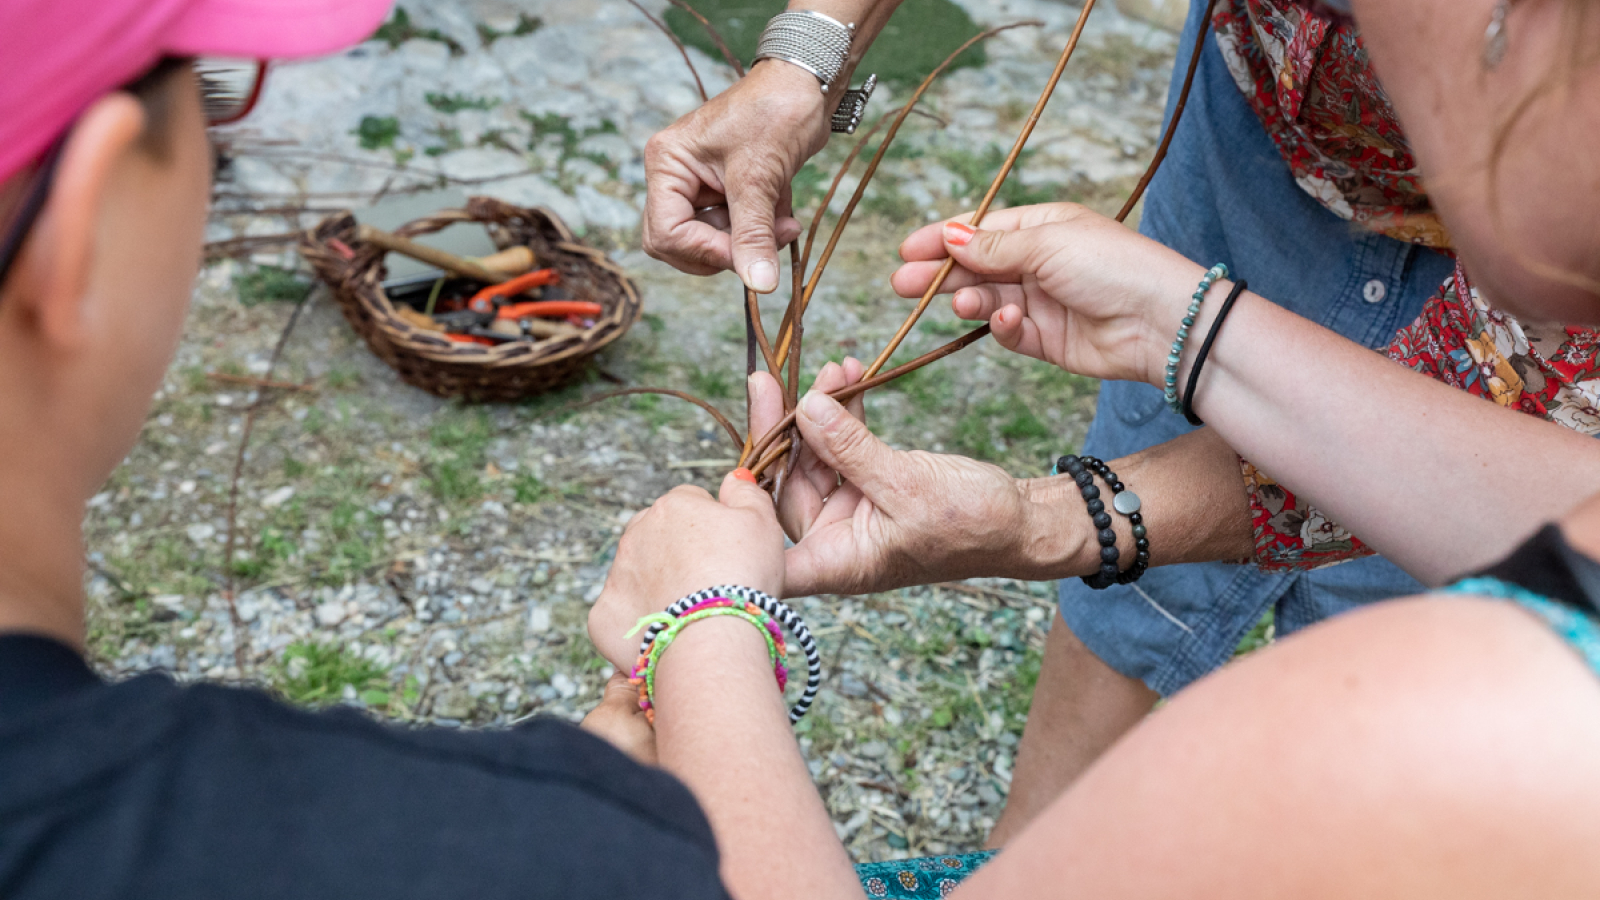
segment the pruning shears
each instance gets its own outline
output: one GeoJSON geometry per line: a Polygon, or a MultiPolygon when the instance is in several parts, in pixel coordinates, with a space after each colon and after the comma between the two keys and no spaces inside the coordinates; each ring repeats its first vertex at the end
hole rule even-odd
{"type": "Polygon", "coordinates": [[[497,305],[497,300],[515,296],[533,288],[559,283],[561,274],[553,268],[545,268],[536,270],[498,284],[489,285],[476,293],[467,302],[468,309],[481,313],[492,313],[497,305]]]}

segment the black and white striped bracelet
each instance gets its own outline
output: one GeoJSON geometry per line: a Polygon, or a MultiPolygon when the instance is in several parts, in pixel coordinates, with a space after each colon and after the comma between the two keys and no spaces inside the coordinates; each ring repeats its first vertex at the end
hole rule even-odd
{"type": "MultiPolygon", "coordinates": [[[[737,585],[717,585],[678,599],[665,610],[667,614],[677,618],[691,607],[713,598],[724,597],[754,604],[776,620],[793,635],[805,656],[808,669],[808,677],[802,695],[789,710],[791,723],[798,722],[811,707],[821,682],[821,658],[816,643],[803,619],[788,606],[765,592],[737,585]]],[[[641,643],[641,655],[645,654],[657,635],[666,627],[665,623],[658,622],[648,626],[641,643]]]]}

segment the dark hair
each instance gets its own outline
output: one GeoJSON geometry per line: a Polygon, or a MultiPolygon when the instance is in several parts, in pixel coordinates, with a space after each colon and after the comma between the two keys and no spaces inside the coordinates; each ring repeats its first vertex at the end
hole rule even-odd
{"type": "Polygon", "coordinates": [[[157,64],[123,88],[139,100],[146,112],[146,125],[139,142],[142,149],[159,159],[164,159],[170,147],[169,138],[173,113],[173,97],[166,87],[176,74],[191,71],[193,59],[184,57],[163,57],[157,64]]]}
{"type": "MultiPolygon", "coordinates": [[[[0,289],[4,286],[8,271],[46,200],[65,135],[57,136],[42,160],[38,164],[24,168],[0,184],[0,289]]],[[[170,133],[173,114],[173,95],[166,89],[173,76],[192,67],[192,59],[164,56],[155,65],[121,88],[137,98],[146,111],[145,127],[138,140],[139,149],[164,162],[171,148],[170,133]]]]}

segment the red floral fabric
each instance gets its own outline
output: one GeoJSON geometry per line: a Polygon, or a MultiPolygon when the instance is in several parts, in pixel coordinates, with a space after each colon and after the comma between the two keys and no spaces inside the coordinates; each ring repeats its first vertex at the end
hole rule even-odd
{"type": "MultiPolygon", "coordinates": [[[[1455,274],[1425,306],[1417,321],[1399,332],[1386,350],[1391,359],[1458,389],[1591,436],[1600,434],[1600,331],[1583,327],[1524,323],[1485,305],[1459,265],[1455,274]]],[[[1313,506],[1306,504],[1247,461],[1240,460],[1251,499],[1256,564],[1268,570],[1309,569],[1371,554],[1368,546],[1313,506]]]]}
{"type": "Polygon", "coordinates": [[[1234,80],[1263,123],[1301,187],[1336,215],[1388,236],[1437,248],[1449,247],[1449,235],[1434,214],[1408,143],[1385,93],[1370,69],[1365,49],[1352,23],[1333,19],[1293,0],[1222,0],[1214,17],[1217,44],[1234,80]]]}

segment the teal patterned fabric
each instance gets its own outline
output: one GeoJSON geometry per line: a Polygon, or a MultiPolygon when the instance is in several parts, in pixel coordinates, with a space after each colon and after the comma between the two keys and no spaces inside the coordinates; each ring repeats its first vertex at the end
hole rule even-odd
{"type": "Polygon", "coordinates": [[[862,864],[855,867],[867,897],[873,900],[936,900],[947,895],[966,878],[991,859],[996,852],[980,852],[964,855],[952,855],[862,864]]]}
{"type": "Polygon", "coordinates": [[[1595,673],[1600,676],[1600,627],[1595,620],[1572,607],[1497,578],[1479,576],[1463,579],[1442,589],[1443,593],[1460,595],[1485,596],[1509,600],[1530,611],[1577,651],[1595,673]]]}

